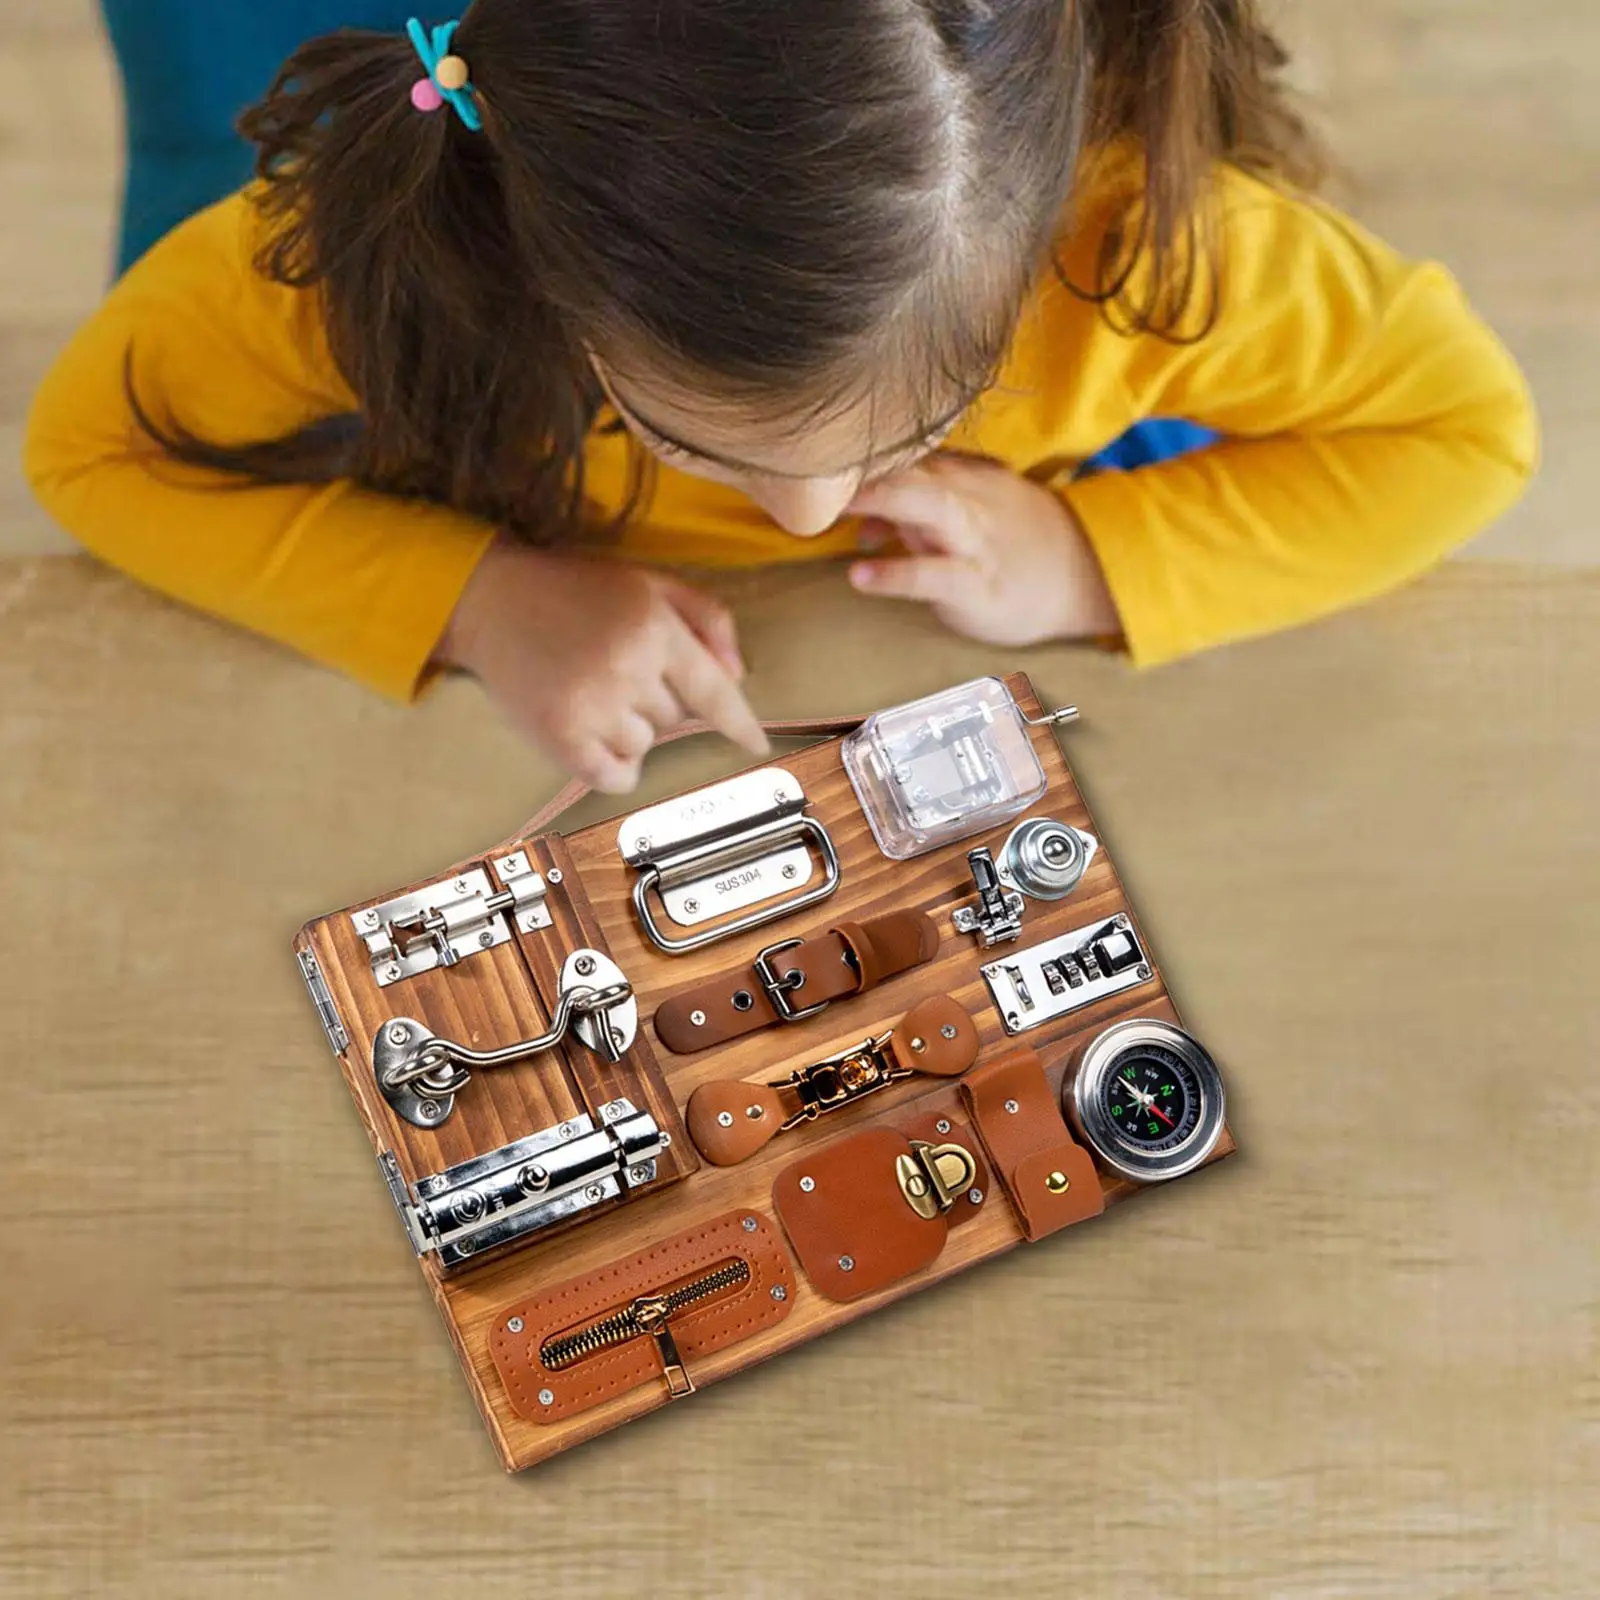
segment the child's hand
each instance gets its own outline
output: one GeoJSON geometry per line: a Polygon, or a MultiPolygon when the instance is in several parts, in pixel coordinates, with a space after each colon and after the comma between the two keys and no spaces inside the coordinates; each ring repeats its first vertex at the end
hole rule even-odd
{"type": "Polygon", "coordinates": [[[958,633],[990,643],[1024,645],[1055,639],[1120,633],[1117,611],[1089,543],[1062,499],[1005,466],[988,460],[940,453],[866,487],[857,495],[848,512],[862,517],[864,539],[897,537],[908,555],[858,561],[851,567],[851,583],[866,593],[927,601],[941,621],[958,633]]]}
{"type": "Polygon", "coordinates": [[[717,600],[667,575],[623,563],[536,550],[503,540],[490,547],[469,581],[437,651],[438,660],[471,671],[516,726],[575,775],[603,792],[624,793],[636,786],[643,757],[657,736],[697,716],[758,756],[767,753],[769,742],[736,682],[743,674],[731,615],[717,600]]]}

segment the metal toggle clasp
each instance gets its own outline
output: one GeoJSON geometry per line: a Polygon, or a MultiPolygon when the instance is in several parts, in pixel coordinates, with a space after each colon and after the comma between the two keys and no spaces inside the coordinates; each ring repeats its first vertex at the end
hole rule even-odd
{"type": "Polygon", "coordinates": [[[553,1049],[571,1035],[611,1063],[619,1061],[637,1035],[637,1006],[630,981],[609,958],[594,950],[578,950],[568,957],[563,967],[557,1004],[550,1026],[543,1033],[494,1050],[480,1051],[451,1039],[438,1037],[417,1020],[400,1017],[383,1024],[374,1043],[373,1064],[378,1088],[396,1114],[420,1127],[435,1128],[452,1114],[454,1096],[469,1083],[472,1070],[512,1065],[553,1049]]]}
{"type": "Polygon", "coordinates": [[[892,1029],[797,1071],[771,1085],[773,1089],[794,1091],[801,1107],[785,1120],[777,1131],[783,1132],[912,1075],[911,1069],[900,1067],[886,1047],[893,1033],[892,1029]]]}
{"type": "Polygon", "coordinates": [[[979,897],[975,904],[959,907],[953,912],[953,924],[957,932],[975,934],[984,948],[1017,939],[1021,932],[1022,894],[1004,887],[989,848],[979,847],[968,852],[967,860],[979,897]]]}
{"type": "Polygon", "coordinates": [[[962,1145],[951,1143],[936,1146],[926,1141],[912,1139],[910,1152],[896,1158],[896,1178],[903,1196],[917,1215],[930,1220],[951,1208],[956,1200],[970,1189],[976,1175],[976,1164],[971,1153],[962,1145]]]}

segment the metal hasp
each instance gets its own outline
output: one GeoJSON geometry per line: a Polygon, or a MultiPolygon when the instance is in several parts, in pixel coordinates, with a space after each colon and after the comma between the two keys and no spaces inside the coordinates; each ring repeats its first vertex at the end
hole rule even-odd
{"type": "Polygon", "coordinates": [[[477,867],[350,915],[352,923],[367,948],[374,976],[380,988],[461,960],[510,941],[514,930],[526,933],[551,926],[552,916],[544,901],[547,890],[545,877],[533,868],[525,852],[521,849],[491,863],[500,886],[496,887],[485,870],[477,867]]]}
{"type": "Polygon", "coordinates": [[[1125,914],[1108,919],[1015,952],[1004,960],[984,965],[982,973],[1008,1035],[1028,1031],[1077,1009],[1150,980],[1153,974],[1149,959],[1125,914]]]}
{"type": "Polygon", "coordinates": [[[1022,894],[1003,885],[988,847],[978,847],[968,852],[967,860],[979,897],[975,904],[959,907],[953,912],[953,925],[958,933],[977,935],[983,948],[1014,940],[1021,935],[1022,894]]]}
{"type": "Polygon", "coordinates": [[[655,1180],[657,1159],[671,1141],[648,1113],[638,1111],[628,1099],[620,1098],[601,1106],[599,1127],[585,1114],[407,1185],[391,1152],[380,1155],[380,1167],[416,1254],[436,1253],[443,1267],[453,1267],[494,1248],[614,1199],[655,1180]]]}
{"type": "Polygon", "coordinates": [[[642,929],[658,949],[670,954],[687,952],[765,924],[830,896],[840,884],[839,861],[831,838],[821,821],[803,814],[807,799],[798,781],[786,770],[771,766],[629,814],[618,830],[618,849],[624,861],[638,871],[632,898],[642,929]],[[663,930],[650,907],[653,891],[674,925],[701,930],[676,938],[663,930]],[[744,914],[710,928],[699,926],[737,910],[744,914]],[[822,865],[823,878],[817,883],[813,848],[822,865]]]}
{"type": "Polygon", "coordinates": [[[542,1034],[485,1052],[436,1036],[419,1021],[397,1016],[382,1025],[373,1043],[373,1066],[377,1087],[396,1114],[419,1127],[436,1128],[452,1114],[455,1095],[469,1083],[472,1071],[515,1064],[557,1047],[570,1034],[609,1062],[618,1062],[637,1037],[637,1004],[629,981],[616,963],[598,951],[583,949],[570,953],[562,968],[557,1005],[550,1027],[542,1034]]]}

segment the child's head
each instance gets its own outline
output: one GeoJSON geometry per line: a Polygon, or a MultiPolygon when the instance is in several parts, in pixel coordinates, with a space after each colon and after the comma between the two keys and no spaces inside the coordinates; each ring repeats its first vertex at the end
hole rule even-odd
{"type": "MultiPolygon", "coordinates": [[[[384,487],[442,497],[541,538],[556,537],[580,515],[582,442],[605,398],[648,451],[686,470],[735,482],[796,534],[828,527],[861,481],[926,451],[995,376],[1028,289],[1049,258],[1087,147],[1131,136],[1150,154],[1137,234],[1145,254],[1173,252],[1192,224],[1203,171],[1217,157],[1271,159],[1284,123],[1267,81],[1273,47],[1240,0],[472,0],[449,47],[468,64],[481,131],[449,112],[419,113],[409,93],[424,69],[406,35],[337,34],[302,48],[265,101],[245,117],[281,228],[264,264],[274,275],[320,287],[335,356],[362,402],[363,430],[346,469],[384,487]]],[[[1115,296],[1127,265],[1107,254],[1105,280],[1084,289],[1115,296]]]]}

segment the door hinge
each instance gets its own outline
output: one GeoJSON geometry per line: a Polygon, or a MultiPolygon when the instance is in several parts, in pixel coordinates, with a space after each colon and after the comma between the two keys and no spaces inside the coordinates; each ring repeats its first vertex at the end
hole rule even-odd
{"type": "Polygon", "coordinates": [[[314,955],[308,949],[296,952],[301,973],[332,1049],[336,1055],[341,1055],[349,1048],[349,1037],[341,1022],[327,985],[314,955]]]}

